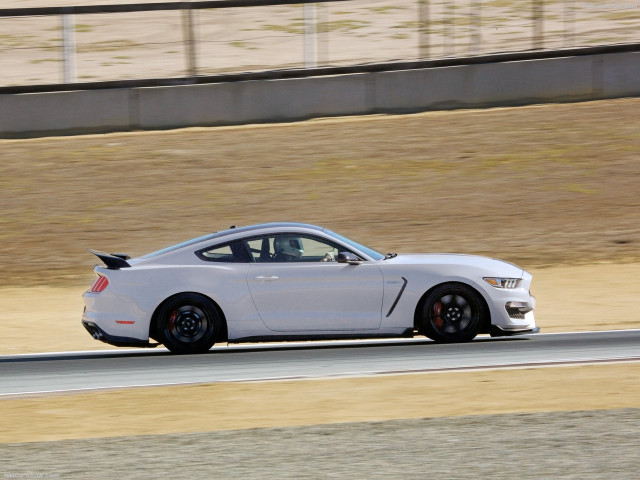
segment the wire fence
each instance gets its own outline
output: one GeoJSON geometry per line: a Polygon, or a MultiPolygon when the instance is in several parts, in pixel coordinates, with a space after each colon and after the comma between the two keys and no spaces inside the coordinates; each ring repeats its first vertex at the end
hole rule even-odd
{"type": "Polygon", "coordinates": [[[323,0],[310,1],[270,0],[222,0],[224,1],[123,4],[106,6],[97,4],[80,7],[64,7],[0,9],[0,86],[29,85],[198,76],[271,70],[342,66],[474,56],[498,53],[567,48],[640,42],[640,0],[620,0],[616,3],[564,0],[323,0]]]}

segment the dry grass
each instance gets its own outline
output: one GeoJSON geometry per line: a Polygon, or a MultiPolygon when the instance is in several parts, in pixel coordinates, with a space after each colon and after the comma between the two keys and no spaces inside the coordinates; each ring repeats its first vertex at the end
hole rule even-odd
{"type": "Polygon", "coordinates": [[[453,251],[493,255],[530,267],[543,265],[640,260],[640,199],[637,188],[640,171],[640,98],[587,103],[307,121],[293,124],[189,129],[173,131],[0,141],[0,286],[57,285],[84,285],[92,280],[91,266],[96,262],[86,251],[87,247],[138,255],[195,236],[226,227],[275,220],[290,220],[321,224],[385,251],[453,251]]]}
{"type": "Polygon", "coordinates": [[[526,412],[569,411],[640,407],[639,363],[618,365],[542,368],[511,370],[407,375],[284,382],[215,384],[165,387],[156,387],[31,398],[0,399],[5,418],[0,427],[0,443],[58,440],[62,439],[195,432],[401,419],[526,412]]]}

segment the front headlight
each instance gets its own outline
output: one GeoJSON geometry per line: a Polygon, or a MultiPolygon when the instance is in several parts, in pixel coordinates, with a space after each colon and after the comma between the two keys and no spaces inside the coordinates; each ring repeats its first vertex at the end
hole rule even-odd
{"type": "Polygon", "coordinates": [[[512,278],[490,277],[484,277],[483,279],[492,286],[496,288],[507,289],[513,289],[517,288],[521,281],[521,278],[512,278]]]}

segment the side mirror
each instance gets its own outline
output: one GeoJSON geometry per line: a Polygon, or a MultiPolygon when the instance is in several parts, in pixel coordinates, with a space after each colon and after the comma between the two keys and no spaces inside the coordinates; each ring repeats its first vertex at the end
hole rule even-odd
{"type": "Polygon", "coordinates": [[[351,265],[358,265],[362,263],[362,261],[357,257],[353,254],[349,252],[340,252],[337,257],[337,262],[340,263],[347,263],[351,265]]]}

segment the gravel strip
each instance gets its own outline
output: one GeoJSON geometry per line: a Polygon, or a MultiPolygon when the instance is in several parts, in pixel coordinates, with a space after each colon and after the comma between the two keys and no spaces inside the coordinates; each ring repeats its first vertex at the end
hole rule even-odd
{"type": "Polygon", "coordinates": [[[272,478],[441,479],[483,478],[500,479],[638,479],[637,456],[640,451],[640,409],[612,410],[456,417],[416,420],[403,420],[203,433],[124,437],[0,445],[0,473],[6,478],[90,478],[113,479],[147,478],[193,479],[197,478],[254,479],[272,478]]]}

